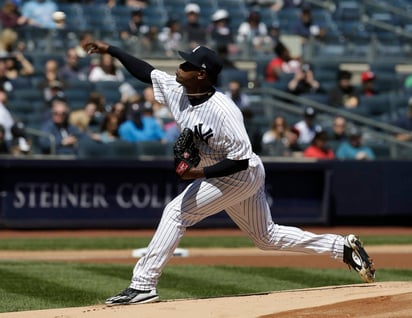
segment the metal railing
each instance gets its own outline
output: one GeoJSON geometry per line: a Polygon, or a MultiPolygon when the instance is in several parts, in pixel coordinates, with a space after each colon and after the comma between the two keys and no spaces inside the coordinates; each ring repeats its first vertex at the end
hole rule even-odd
{"type": "Polygon", "coordinates": [[[342,109],[335,108],[311,99],[297,96],[275,88],[262,87],[254,89],[254,93],[261,93],[263,107],[265,107],[265,115],[270,119],[274,118],[277,110],[282,110],[294,115],[303,115],[303,109],[302,105],[310,106],[319,111],[320,115],[326,120],[332,121],[335,116],[341,116],[345,118],[351,123],[362,126],[363,130],[369,134],[374,140],[385,142],[389,147],[391,159],[407,159],[401,156],[401,152],[405,150],[410,152],[410,156],[412,156],[412,143],[400,141],[395,138],[395,134],[408,134],[412,136],[412,132],[384,122],[377,121],[361,115],[342,109]]]}

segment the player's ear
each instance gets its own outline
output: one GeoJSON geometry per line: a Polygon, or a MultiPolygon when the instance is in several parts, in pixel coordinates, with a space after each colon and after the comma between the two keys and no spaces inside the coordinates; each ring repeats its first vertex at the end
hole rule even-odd
{"type": "Polygon", "coordinates": [[[198,79],[205,79],[207,78],[207,74],[206,70],[202,69],[200,71],[199,69],[198,75],[198,79]]]}

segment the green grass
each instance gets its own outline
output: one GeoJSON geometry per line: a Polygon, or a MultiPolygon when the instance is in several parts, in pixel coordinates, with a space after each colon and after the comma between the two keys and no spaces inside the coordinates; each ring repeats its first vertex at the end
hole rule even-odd
{"type": "MultiPolygon", "coordinates": [[[[95,264],[52,262],[2,261],[0,265],[0,312],[5,312],[90,305],[103,303],[104,299],[117,293],[129,285],[132,270],[132,266],[121,264],[95,264]]],[[[338,270],[282,268],[234,267],[224,266],[199,266],[185,265],[183,266],[167,266],[162,276],[158,288],[162,300],[185,298],[199,298],[294,289],[334,285],[351,284],[360,282],[358,275],[343,268],[338,270]]],[[[378,281],[412,281],[412,270],[395,270],[381,269],[378,274],[378,281]]]]}
{"type": "MultiPolygon", "coordinates": [[[[76,250],[99,249],[132,249],[147,246],[150,241],[150,237],[86,237],[81,238],[26,238],[0,239],[0,250],[76,250]]],[[[200,247],[225,247],[229,248],[244,247],[252,247],[253,243],[244,235],[239,237],[184,237],[179,246],[183,248],[200,247]]],[[[398,244],[412,244],[412,235],[394,236],[371,236],[362,236],[361,240],[367,245],[398,244]]]]}

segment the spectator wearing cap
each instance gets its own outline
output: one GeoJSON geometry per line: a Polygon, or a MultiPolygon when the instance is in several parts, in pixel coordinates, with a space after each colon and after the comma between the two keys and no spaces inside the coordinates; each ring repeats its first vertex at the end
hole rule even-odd
{"type": "MultiPolygon", "coordinates": [[[[399,117],[396,121],[393,122],[393,126],[394,125],[398,127],[409,131],[412,132],[412,97],[410,97],[408,101],[408,105],[407,105],[405,114],[404,115],[399,117]]],[[[396,134],[395,138],[400,141],[411,141],[412,139],[412,133],[399,133],[397,134],[396,134]]]]}
{"type": "Polygon", "coordinates": [[[230,52],[232,51],[231,46],[235,45],[234,44],[234,37],[231,30],[229,26],[229,12],[224,9],[220,9],[212,14],[211,19],[211,24],[208,32],[213,43],[212,47],[216,48],[224,46],[228,47],[230,52]]]}
{"type": "Polygon", "coordinates": [[[182,26],[182,33],[184,41],[189,49],[193,49],[200,45],[205,45],[207,42],[207,27],[200,23],[200,6],[195,3],[188,3],[185,7],[186,22],[182,26]]]}
{"type": "Polygon", "coordinates": [[[359,103],[359,94],[355,87],[351,82],[352,78],[352,72],[345,70],[339,70],[337,74],[337,82],[335,86],[331,88],[328,92],[328,104],[335,107],[339,108],[343,108],[352,109],[357,107],[359,103]]]}
{"type": "Polygon", "coordinates": [[[328,140],[328,137],[327,132],[322,129],[317,128],[313,138],[309,146],[304,150],[303,155],[303,156],[307,158],[326,159],[334,159],[335,155],[332,149],[329,148],[327,144],[328,140]]]}
{"type": "Polygon", "coordinates": [[[359,89],[359,96],[371,96],[376,95],[379,93],[377,89],[375,87],[376,74],[369,70],[364,72],[361,75],[361,85],[359,89]]]}
{"type": "Polygon", "coordinates": [[[304,108],[304,110],[303,119],[297,122],[294,126],[299,132],[299,136],[298,143],[302,145],[303,144],[308,144],[312,141],[317,129],[320,129],[320,126],[315,123],[316,113],[315,109],[312,107],[308,107],[308,106],[304,108]]]}
{"type": "Polygon", "coordinates": [[[371,148],[362,144],[362,132],[356,127],[352,127],[349,131],[348,136],[348,140],[341,143],[338,148],[336,152],[336,156],[338,159],[353,160],[375,160],[375,154],[371,148]]]}

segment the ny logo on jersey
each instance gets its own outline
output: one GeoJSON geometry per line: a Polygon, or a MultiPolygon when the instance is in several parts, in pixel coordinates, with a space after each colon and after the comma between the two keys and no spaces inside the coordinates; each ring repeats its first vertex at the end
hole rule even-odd
{"type": "Polygon", "coordinates": [[[205,142],[207,145],[209,138],[211,138],[213,136],[213,132],[211,128],[210,128],[205,132],[203,132],[203,124],[201,123],[199,124],[194,126],[194,136],[201,141],[205,142]]]}

